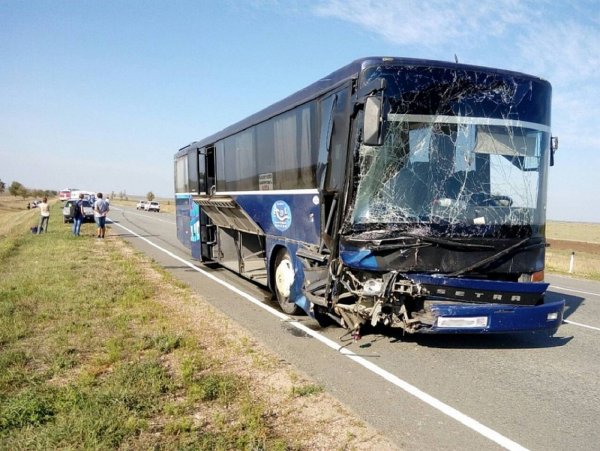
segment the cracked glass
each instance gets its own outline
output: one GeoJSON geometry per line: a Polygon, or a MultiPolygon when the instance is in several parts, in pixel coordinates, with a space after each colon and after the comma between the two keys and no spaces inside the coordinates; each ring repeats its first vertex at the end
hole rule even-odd
{"type": "Polygon", "coordinates": [[[545,186],[546,150],[549,144],[549,127],[543,124],[520,119],[519,108],[525,110],[523,116],[526,120],[533,96],[527,82],[506,76],[502,79],[484,74],[424,69],[385,75],[391,90],[389,113],[385,117],[383,145],[374,147],[363,145],[359,146],[356,194],[350,221],[355,231],[384,230],[388,233],[398,230],[423,234],[476,236],[529,236],[545,223],[545,186]]]}

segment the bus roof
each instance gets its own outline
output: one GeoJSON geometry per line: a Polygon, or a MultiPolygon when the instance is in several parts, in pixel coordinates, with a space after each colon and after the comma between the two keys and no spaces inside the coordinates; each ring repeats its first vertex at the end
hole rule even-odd
{"type": "Polygon", "coordinates": [[[309,101],[335,88],[349,80],[358,78],[361,71],[369,67],[383,64],[390,66],[417,66],[438,67],[462,70],[473,70],[485,72],[492,72],[497,74],[529,79],[541,80],[540,78],[525,74],[511,71],[480,66],[432,60],[396,57],[366,57],[358,59],[326,76],[306,87],[250,116],[222,130],[199,141],[195,141],[180,149],[175,157],[185,154],[190,147],[200,148],[213,144],[218,141],[309,101]]]}

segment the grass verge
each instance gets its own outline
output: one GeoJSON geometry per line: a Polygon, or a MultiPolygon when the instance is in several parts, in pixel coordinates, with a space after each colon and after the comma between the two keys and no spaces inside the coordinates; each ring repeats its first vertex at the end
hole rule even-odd
{"type": "Polygon", "coordinates": [[[323,392],[322,388],[300,377],[255,343],[252,338],[149,262],[118,239],[96,240],[93,224],[83,224],[82,237],[71,237],[69,226],[63,224],[58,204],[53,207],[48,233],[36,236],[27,231],[38,216],[32,211],[17,223],[7,214],[0,221],[0,275],[0,449],[92,448],[97,449],[317,449],[390,449],[394,447],[358,421],[323,392]]]}

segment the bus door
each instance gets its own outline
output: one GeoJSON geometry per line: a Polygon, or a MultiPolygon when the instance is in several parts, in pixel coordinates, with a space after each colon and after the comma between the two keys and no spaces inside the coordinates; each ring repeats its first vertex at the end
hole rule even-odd
{"type": "MultiPolygon", "coordinates": [[[[200,195],[211,195],[215,189],[215,148],[212,146],[204,149],[203,154],[200,159],[200,195]]],[[[201,261],[207,261],[213,260],[213,249],[215,245],[215,226],[209,216],[201,209],[200,214],[200,227],[201,249],[201,261]]]]}
{"type": "Polygon", "coordinates": [[[344,88],[325,98],[321,102],[321,127],[317,173],[317,181],[322,198],[321,209],[321,228],[322,232],[321,241],[321,250],[326,247],[331,251],[334,246],[334,239],[342,217],[343,201],[343,193],[345,189],[349,126],[348,118],[350,114],[349,107],[349,88],[344,88]]]}

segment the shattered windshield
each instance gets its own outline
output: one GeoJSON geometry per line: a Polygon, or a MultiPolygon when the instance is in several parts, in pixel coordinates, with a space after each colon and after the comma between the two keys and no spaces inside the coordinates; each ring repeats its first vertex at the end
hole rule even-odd
{"type": "Polygon", "coordinates": [[[366,231],[370,226],[403,225],[419,226],[435,224],[454,227],[454,231],[476,229],[483,233],[492,226],[518,226],[541,225],[544,220],[543,160],[548,140],[548,126],[515,120],[460,116],[390,113],[387,117],[384,145],[376,147],[361,145],[359,152],[359,171],[357,192],[351,222],[366,231]]]}

